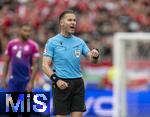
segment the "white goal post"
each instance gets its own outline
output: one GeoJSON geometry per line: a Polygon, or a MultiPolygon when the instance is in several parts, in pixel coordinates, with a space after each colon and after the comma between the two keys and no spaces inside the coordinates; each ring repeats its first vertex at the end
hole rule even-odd
{"type": "Polygon", "coordinates": [[[113,64],[116,71],[116,73],[114,77],[113,84],[113,117],[127,117],[126,102],[126,78],[125,80],[126,75],[124,71],[125,69],[125,42],[128,41],[132,40],[133,41],[143,40],[147,41],[146,40],[150,41],[150,33],[141,32],[127,33],[119,32],[115,34],[114,33],[113,46],[113,64]]]}

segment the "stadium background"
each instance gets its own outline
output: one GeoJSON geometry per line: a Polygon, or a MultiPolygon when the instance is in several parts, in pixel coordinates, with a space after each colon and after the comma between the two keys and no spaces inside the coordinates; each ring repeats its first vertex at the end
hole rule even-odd
{"type": "MultiPolygon", "coordinates": [[[[150,32],[150,0],[0,0],[0,73],[2,73],[3,61],[3,56],[5,48],[9,40],[17,36],[19,31],[18,24],[29,23],[33,26],[32,38],[39,44],[41,55],[43,50],[44,45],[47,39],[58,33],[58,27],[57,23],[59,14],[66,9],[72,9],[76,11],[78,16],[77,32],[75,33],[79,36],[83,38],[90,48],[99,48],[101,53],[100,63],[96,65],[90,63],[83,58],[82,61],[82,65],[86,88],[86,102],[88,111],[85,114],[85,116],[112,116],[112,86],[113,64],[112,62],[113,56],[112,50],[113,46],[113,37],[114,33],[119,32],[150,32]]],[[[40,70],[37,76],[35,85],[35,89],[42,89],[47,91],[51,90],[49,80],[40,70]]],[[[135,88],[143,85],[149,88],[149,82],[146,81],[142,82],[137,82],[133,84],[135,88]]],[[[143,109],[146,109],[141,105],[143,97],[140,99],[137,105],[132,105],[135,107],[140,105],[143,109]]],[[[133,111],[135,113],[140,113],[136,107],[133,111]]],[[[143,114],[148,115],[148,109],[146,114],[144,110],[143,110],[143,114]]],[[[41,62],[39,62],[39,68],[41,68],[41,62]]],[[[136,95],[128,94],[132,97],[136,95]]],[[[145,107],[148,108],[150,111],[150,106],[145,107]]],[[[146,104],[150,103],[148,100],[146,104]]],[[[141,98],[144,94],[142,95],[140,94],[141,98]]],[[[132,86],[132,83],[129,85],[132,86]]]]}

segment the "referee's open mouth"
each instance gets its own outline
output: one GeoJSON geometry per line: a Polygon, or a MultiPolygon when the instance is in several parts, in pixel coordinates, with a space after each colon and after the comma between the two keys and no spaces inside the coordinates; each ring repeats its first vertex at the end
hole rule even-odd
{"type": "Polygon", "coordinates": [[[70,26],[70,30],[73,31],[75,31],[75,26],[71,25],[73,26],[70,26]]]}

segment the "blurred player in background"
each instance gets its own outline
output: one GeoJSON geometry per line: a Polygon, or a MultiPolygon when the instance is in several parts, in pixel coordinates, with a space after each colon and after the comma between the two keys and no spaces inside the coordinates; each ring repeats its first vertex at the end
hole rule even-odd
{"type": "Polygon", "coordinates": [[[80,66],[80,62],[81,54],[90,59],[93,63],[97,63],[98,62],[99,54],[99,50],[95,49],[90,50],[82,39],[73,35],[75,31],[76,25],[76,16],[73,10],[67,10],[62,13],[59,18],[60,32],[60,33],[53,37],[48,40],[45,46],[45,48],[43,56],[43,60],[42,67],[43,65],[43,70],[53,82],[52,87],[53,94],[54,114],[58,117],[66,117],[67,114],[71,114],[71,117],[81,117],[83,116],[83,112],[87,110],[86,109],[84,99],[85,92],[84,89],[84,83],[82,77],[81,69],[80,66]],[[51,64],[53,64],[53,68],[52,69],[50,68],[51,64]]]}
{"type": "Polygon", "coordinates": [[[30,38],[31,30],[32,32],[31,26],[27,24],[23,24],[21,27],[20,32],[20,37],[13,39],[9,42],[6,48],[5,53],[5,57],[4,55],[5,61],[4,66],[2,79],[1,83],[2,87],[7,88],[7,91],[10,92],[19,92],[32,91],[34,84],[35,77],[38,69],[38,61],[40,56],[39,49],[38,45],[30,38]],[[9,72],[9,80],[7,84],[7,76],[9,72]]]}

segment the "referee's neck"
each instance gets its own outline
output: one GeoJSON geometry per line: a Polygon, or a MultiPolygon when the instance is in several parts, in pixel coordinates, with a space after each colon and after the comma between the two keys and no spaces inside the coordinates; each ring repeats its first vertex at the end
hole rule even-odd
{"type": "Polygon", "coordinates": [[[66,38],[69,38],[73,35],[71,34],[65,34],[61,32],[60,31],[60,35],[61,35],[66,38]]]}

